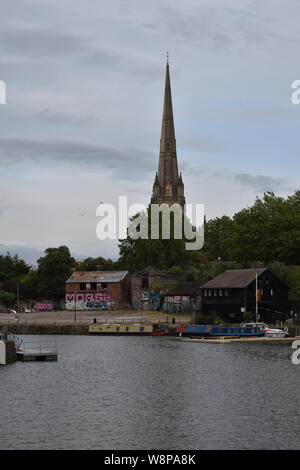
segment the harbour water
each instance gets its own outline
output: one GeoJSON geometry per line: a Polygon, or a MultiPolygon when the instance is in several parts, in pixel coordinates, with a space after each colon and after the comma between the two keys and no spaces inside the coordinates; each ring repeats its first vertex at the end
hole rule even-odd
{"type": "Polygon", "coordinates": [[[171,450],[204,449],[299,449],[300,413],[300,367],[291,363],[291,344],[197,344],[182,342],[176,338],[153,337],[27,336],[25,340],[57,340],[58,362],[17,363],[0,367],[0,394],[1,406],[0,429],[0,449],[158,449],[171,450]]]}

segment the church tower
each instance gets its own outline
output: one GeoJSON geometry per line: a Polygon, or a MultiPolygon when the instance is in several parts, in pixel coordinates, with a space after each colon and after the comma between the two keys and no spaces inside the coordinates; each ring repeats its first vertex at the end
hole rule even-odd
{"type": "Polygon", "coordinates": [[[169,64],[167,59],[166,69],[164,103],[162,122],[158,171],[156,174],[152,194],[151,203],[161,204],[166,203],[170,205],[177,203],[183,207],[185,203],[184,190],[184,186],[181,175],[181,172],[179,176],[178,169],[175,133],[173,116],[171,90],[169,68],[169,64]]]}

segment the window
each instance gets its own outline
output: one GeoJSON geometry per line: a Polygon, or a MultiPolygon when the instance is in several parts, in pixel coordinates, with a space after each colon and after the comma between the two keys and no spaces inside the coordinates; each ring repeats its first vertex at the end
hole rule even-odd
{"type": "Polygon", "coordinates": [[[144,331],[144,327],[140,327],[140,331],[143,332],[144,331]]]}
{"type": "Polygon", "coordinates": [[[207,296],[207,289],[205,289],[204,292],[204,296],[207,296]]]}
{"type": "Polygon", "coordinates": [[[142,288],[147,288],[149,287],[149,283],[148,274],[144,276],[143,275],[142,282],[142,288]]]}
{"type": "Polygon", "coordinates": [[[97,286],[97,283],[92,282],[91,285],[91,290],[96,290],[97,286]]]}
{"type": "Polygon", "coordinates": [[[223,290],[221,289],[219,289],[219,296],[223,296],[223,290]]]}
{"type": "Polygon", "coordinates": [[[167,183],[166,190],[166,197],[172,197],[172,188],[170,182],[168,185],[167,183]]]}
{"type": "Polygon", "coordinates": [[[170,151],[170,142],[167,142],[166,145],[166,150],[169,151],[170,151]]]}
{"type": "Polygon", "coordinates": [[[209,289],[208,294],[210,296],[212,296],[212,291],[213,290],[209,289]]]}
{"type": "Polygon", "coordinates": [[[225,289],[224,294],[226,296],[230,295],[229,294],[227,289],[225,289]]]}
{"type": "Polygon", "coordinates": [[[101,284],[101,289],[105,290],[106,288],[107,290],[107,283],[103,282],[101,284]]]}
{"type": "Polygon", "coordinates": [[[217,296],[218,294],[218,293],[217,289],[214,289],[214,296],[217,296]]]}
{"type": "Polygon", "coordinates": [[[86,283],[80,283],[80,288],[79,286],[80,290],[86,290],[86,283]]]}
{"type": "Polygon", "coordinates": [[[125,329],[126,333],[127,332],[129,331],[129,327],[127,326],[125,329]]]}

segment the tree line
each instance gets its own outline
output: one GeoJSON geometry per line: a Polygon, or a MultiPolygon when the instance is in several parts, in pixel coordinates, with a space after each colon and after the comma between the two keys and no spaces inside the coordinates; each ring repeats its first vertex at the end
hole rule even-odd
{"type": "Polygon", "coordinates": [[[123,240],[119,240],[120,257],[117,261],[100,257],[89,257],[81,261],[76,261],[67,246],[46,249],[44,255],[37,260],[37,268],[35,269],[17,256],[0,255],[0,303],[9,306],[15,302],[18,290],[21,301],[41,298],[57,300],[64,298],[66,280],[74,270],[86,271],[119,270],[128,270],[133,273],[149,264],[163,271],[171,271],[177,273],[183,280],[197,280],[205,282],[226,269],[226,262],[236,262],[241,267],[249,267],[252,261],[261,261],[267,265],[283,280],[290,286],[290,299],[295,308],[300,308],[300,191],[296,191],[293,195],[286,198],[278,197],[272,192],[265,193],[262,198],[256,198],[254,204],[238,212],[232,217],[225,216],[204,222],[205,239],[203,249],[198,251],[186,251],[185,240],[171,238],[167,240],[160,237],[156,240],[138,238],[134,241],[128,236],[123,240]],[[215,263],[220,260],[224,263],[215,263]]]}

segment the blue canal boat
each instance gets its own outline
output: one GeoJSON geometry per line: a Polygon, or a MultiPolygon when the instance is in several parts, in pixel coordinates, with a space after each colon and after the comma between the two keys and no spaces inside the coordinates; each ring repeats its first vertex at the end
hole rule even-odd
{"type": "Polygon", "coordinates": [[[182,333],[186,336],[195,337],[218,337],[222,336],[233,337],[259,337],[264,336],[264,331],[255,326],[232,326],[210,325],[188,325],[185,333],[182,333]]]}

